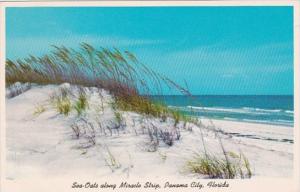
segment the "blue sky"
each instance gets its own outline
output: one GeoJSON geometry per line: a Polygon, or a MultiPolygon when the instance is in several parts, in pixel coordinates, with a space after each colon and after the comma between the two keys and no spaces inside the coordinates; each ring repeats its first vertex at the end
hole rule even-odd
{"type": "Polygon", "coordinates": [[[97,7],[63,8],[6,8],[6,28],[7,58],[13,59],[25,57],[29,54],[40,55],[49,51],[49,46],[53,44],[77,48],[80,42],[86,42],[95,46],[112,47],[129,50],[136,54],[140,61],[181,84],[186,81],[190,90],[194,94],[223,94],[227,95],[244,94],[293,94],[293,7],[126,7],[111,7],[101,8],[97,7]]]}

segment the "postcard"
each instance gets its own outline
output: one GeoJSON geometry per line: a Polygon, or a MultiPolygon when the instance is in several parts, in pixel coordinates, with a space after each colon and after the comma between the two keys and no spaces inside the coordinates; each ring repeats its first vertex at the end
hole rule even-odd
{"type": "Polygon", "coordinates": [[[299,42],[299,5],[298,1],[251,2],[195,2],[173,1],[65,2],[11,2],[1,3],[1,190],[7,192],[22,191],[70,191],[74,192],[89,191],[258,191],[299,191],[299,42]]]}

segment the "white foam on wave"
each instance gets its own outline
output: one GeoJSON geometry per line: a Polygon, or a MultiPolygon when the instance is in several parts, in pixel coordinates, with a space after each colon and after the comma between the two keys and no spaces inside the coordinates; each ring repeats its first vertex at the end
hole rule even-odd
{"type": "Polygon", "coordinates": [[[282,120],[280,119],[275,121],[278,121],[276,122],[289,123],[293,123],[293,121],[286,120],[282,120]]]}
{"type": "Polygon", "coordinates": [[[294,114],[294,111],[286,110],[285,109],[285,113],[294,114]]]}
{"type": "Polygon", "coordinates": [[[224,120],[237,121],[239,121],[239,119],[233,118],[231,118],[225,117],[224,120]]]}
{"type": "Polygon", "coordinates": [[[265,114],[265,113],[258,111],[249,110],[245,108],[227,108],[211,107],[201,107],[191,106],[187,106],[187,108],[192,109],[205,111],[222,112],[236,113],[251,114],[255,114],[259,115],[261,114],[265,114]]]}
{"type": "Polygon", "coordinates": [[[251,111],[257,111],[262,112],[273,113],[276,112],[274,113],[282,112],[282,110],[280,109],[265,109],[257,108],[245,107],[242,109],[245,109],[251,111]]]}

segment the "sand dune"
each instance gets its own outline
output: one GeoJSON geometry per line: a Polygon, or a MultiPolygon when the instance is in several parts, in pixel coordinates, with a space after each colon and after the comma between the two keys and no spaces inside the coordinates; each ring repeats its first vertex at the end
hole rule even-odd
{"type": "MultiPolygon", "coordinates": [[[[111,106],[112,98],[106,91],[95,88],[85,88],[88,96],[89,107],[83,115],[79,117],[74,110],[67,116],[60,114],[54,109],[49,100],[50,96],[61,87],[71,86],[67,84],[59,86],[53,85],[41,86],[33,85],[30,89],[26,89],[17,96],[6,99],[6,126],[7,154],[7,178],[12,179],[24,178],[28,176],[48,177],[63,176],[78,174],[98,177],[110,177],[117,176],[121,178],[126,178],[131,176],[144,178],[149,177],[162,178],[171,177],[184,178],[188,177],[197,178],[205,178],[205,175],[193,174],[187,171],[185,167],[187,160],[194,156],[194,152],[204,152],[200,128],[190,124],[184,129],[182,123],[179,124],[180,138],[174,142],[173,146],[169,146],[160,141],[157,147],[152,143],[147,132],[146,126],[154,125],[163,130],[168,130],[172,133],[172,119],[163,122],[154,118],[146,118],[139,114],[120,111],[123,121],[121,126],[116,130],[114,111],[111,106]],[[84,136],[77,138],[72,128],[75,124],[79,126],[84,123],[84,136]],[[37,113],[36,111],[41,105],[43,110],[37,113]]],[[[289,127],[261,124],[215,120],[211,120],[218,130],[226,150],[238,152],[242,152],[250,161],[254,177],[291,177],[293,168],[293,128],[289,127]]],[[[210,120],[202,119],[202,131],[206,148],[215,155],[222,155],[222,151],[218,143],[219,141],[212,130],[210,120]]]]}

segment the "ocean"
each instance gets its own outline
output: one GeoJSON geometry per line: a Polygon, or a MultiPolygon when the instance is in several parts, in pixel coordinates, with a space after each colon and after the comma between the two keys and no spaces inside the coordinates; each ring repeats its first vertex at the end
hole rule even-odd
{"type": "Polygon", "coordinates": [[[172,108],[178,109],[188,114],[195,115],[199,117],[237,121],[282,125],[293,127],[294,117],[293,96],[284,95],[202,95],[190,97],[186,96],[171,95],[169,96],[151,96],[151,99],[155,101],[163,101],[167,105],[172,108]]]}

